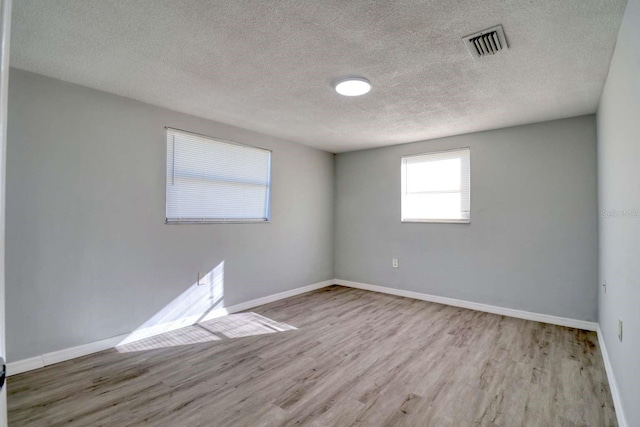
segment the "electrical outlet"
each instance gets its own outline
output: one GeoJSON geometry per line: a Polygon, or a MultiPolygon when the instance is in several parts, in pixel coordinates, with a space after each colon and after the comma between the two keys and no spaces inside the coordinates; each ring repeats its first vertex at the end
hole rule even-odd
{"type": "Polygon", "coordinates": [[[398,260],[397,258],[393,258],[392,261],[392,267],[394,268],[398,268],[399,264],[398,265],[398,260]]]}
{"type": "Polygon", "coordinates": [[[604,288],[604,292],[606,295],[607,291],[607,283],[605,280],[602,285],[604,288]]]}
{"type": "Polygon", "coordinates": [[[620,317],[619,319],[618,326],[618,337],[621,342],[623,341],[623,321],[620,317]]]}

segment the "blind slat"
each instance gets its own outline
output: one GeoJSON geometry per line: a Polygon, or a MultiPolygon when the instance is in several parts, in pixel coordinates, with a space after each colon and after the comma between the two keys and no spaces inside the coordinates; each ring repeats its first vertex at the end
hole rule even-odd
{"type": "Polygon", "coordinates": [[[167,129],[166,209],[166,222],[200,222],[219,221],[248,222],[269,220],[270,169],[271,152],[263,149],[235,144],[172,129],[167,129]]]}

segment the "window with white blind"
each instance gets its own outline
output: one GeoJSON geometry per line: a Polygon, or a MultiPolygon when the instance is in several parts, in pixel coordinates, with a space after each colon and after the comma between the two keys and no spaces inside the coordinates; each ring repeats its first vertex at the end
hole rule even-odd
{"type": "Polygon", "coordinates": [[[470,148],[453,150],[403,157],[401,167],[401,221],[406,222],[451,222],[466,223],[470,222],[470,148]]]}
{"type": "Polygon", "coordinates": [[[270,217],[270,174],[271,152],[264,149],[223,141],[208,137],[168,128],[167,133],[166,196],[166,223],[246,222],[267,222],[270,217]]]}

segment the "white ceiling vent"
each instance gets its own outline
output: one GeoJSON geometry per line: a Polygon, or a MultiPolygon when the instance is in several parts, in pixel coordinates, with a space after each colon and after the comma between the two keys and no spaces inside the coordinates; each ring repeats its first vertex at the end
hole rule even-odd
{"type": "Polygon", "coordinates": [[[495,54],[503,50],[508,49],[508,47],[502,26],[499,25],[494,27],[463,37],[463,41],[471,55],[475,58],[479,58],[495,54]]]}

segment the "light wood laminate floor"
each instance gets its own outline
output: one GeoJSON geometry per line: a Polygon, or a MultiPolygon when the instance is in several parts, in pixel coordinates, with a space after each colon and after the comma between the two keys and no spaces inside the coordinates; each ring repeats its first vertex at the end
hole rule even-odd
{"type": "Polygon", "coordinates": [[[615,413],[595,333],[348,288],[334,286],[308,293],[125,346],[8,378],[9,421],[11,426],[46,426],[62,424],[76,426],[270,426],[293,425],[330,426],[542,426],[547,427],[616,426],[615,413]]]}

